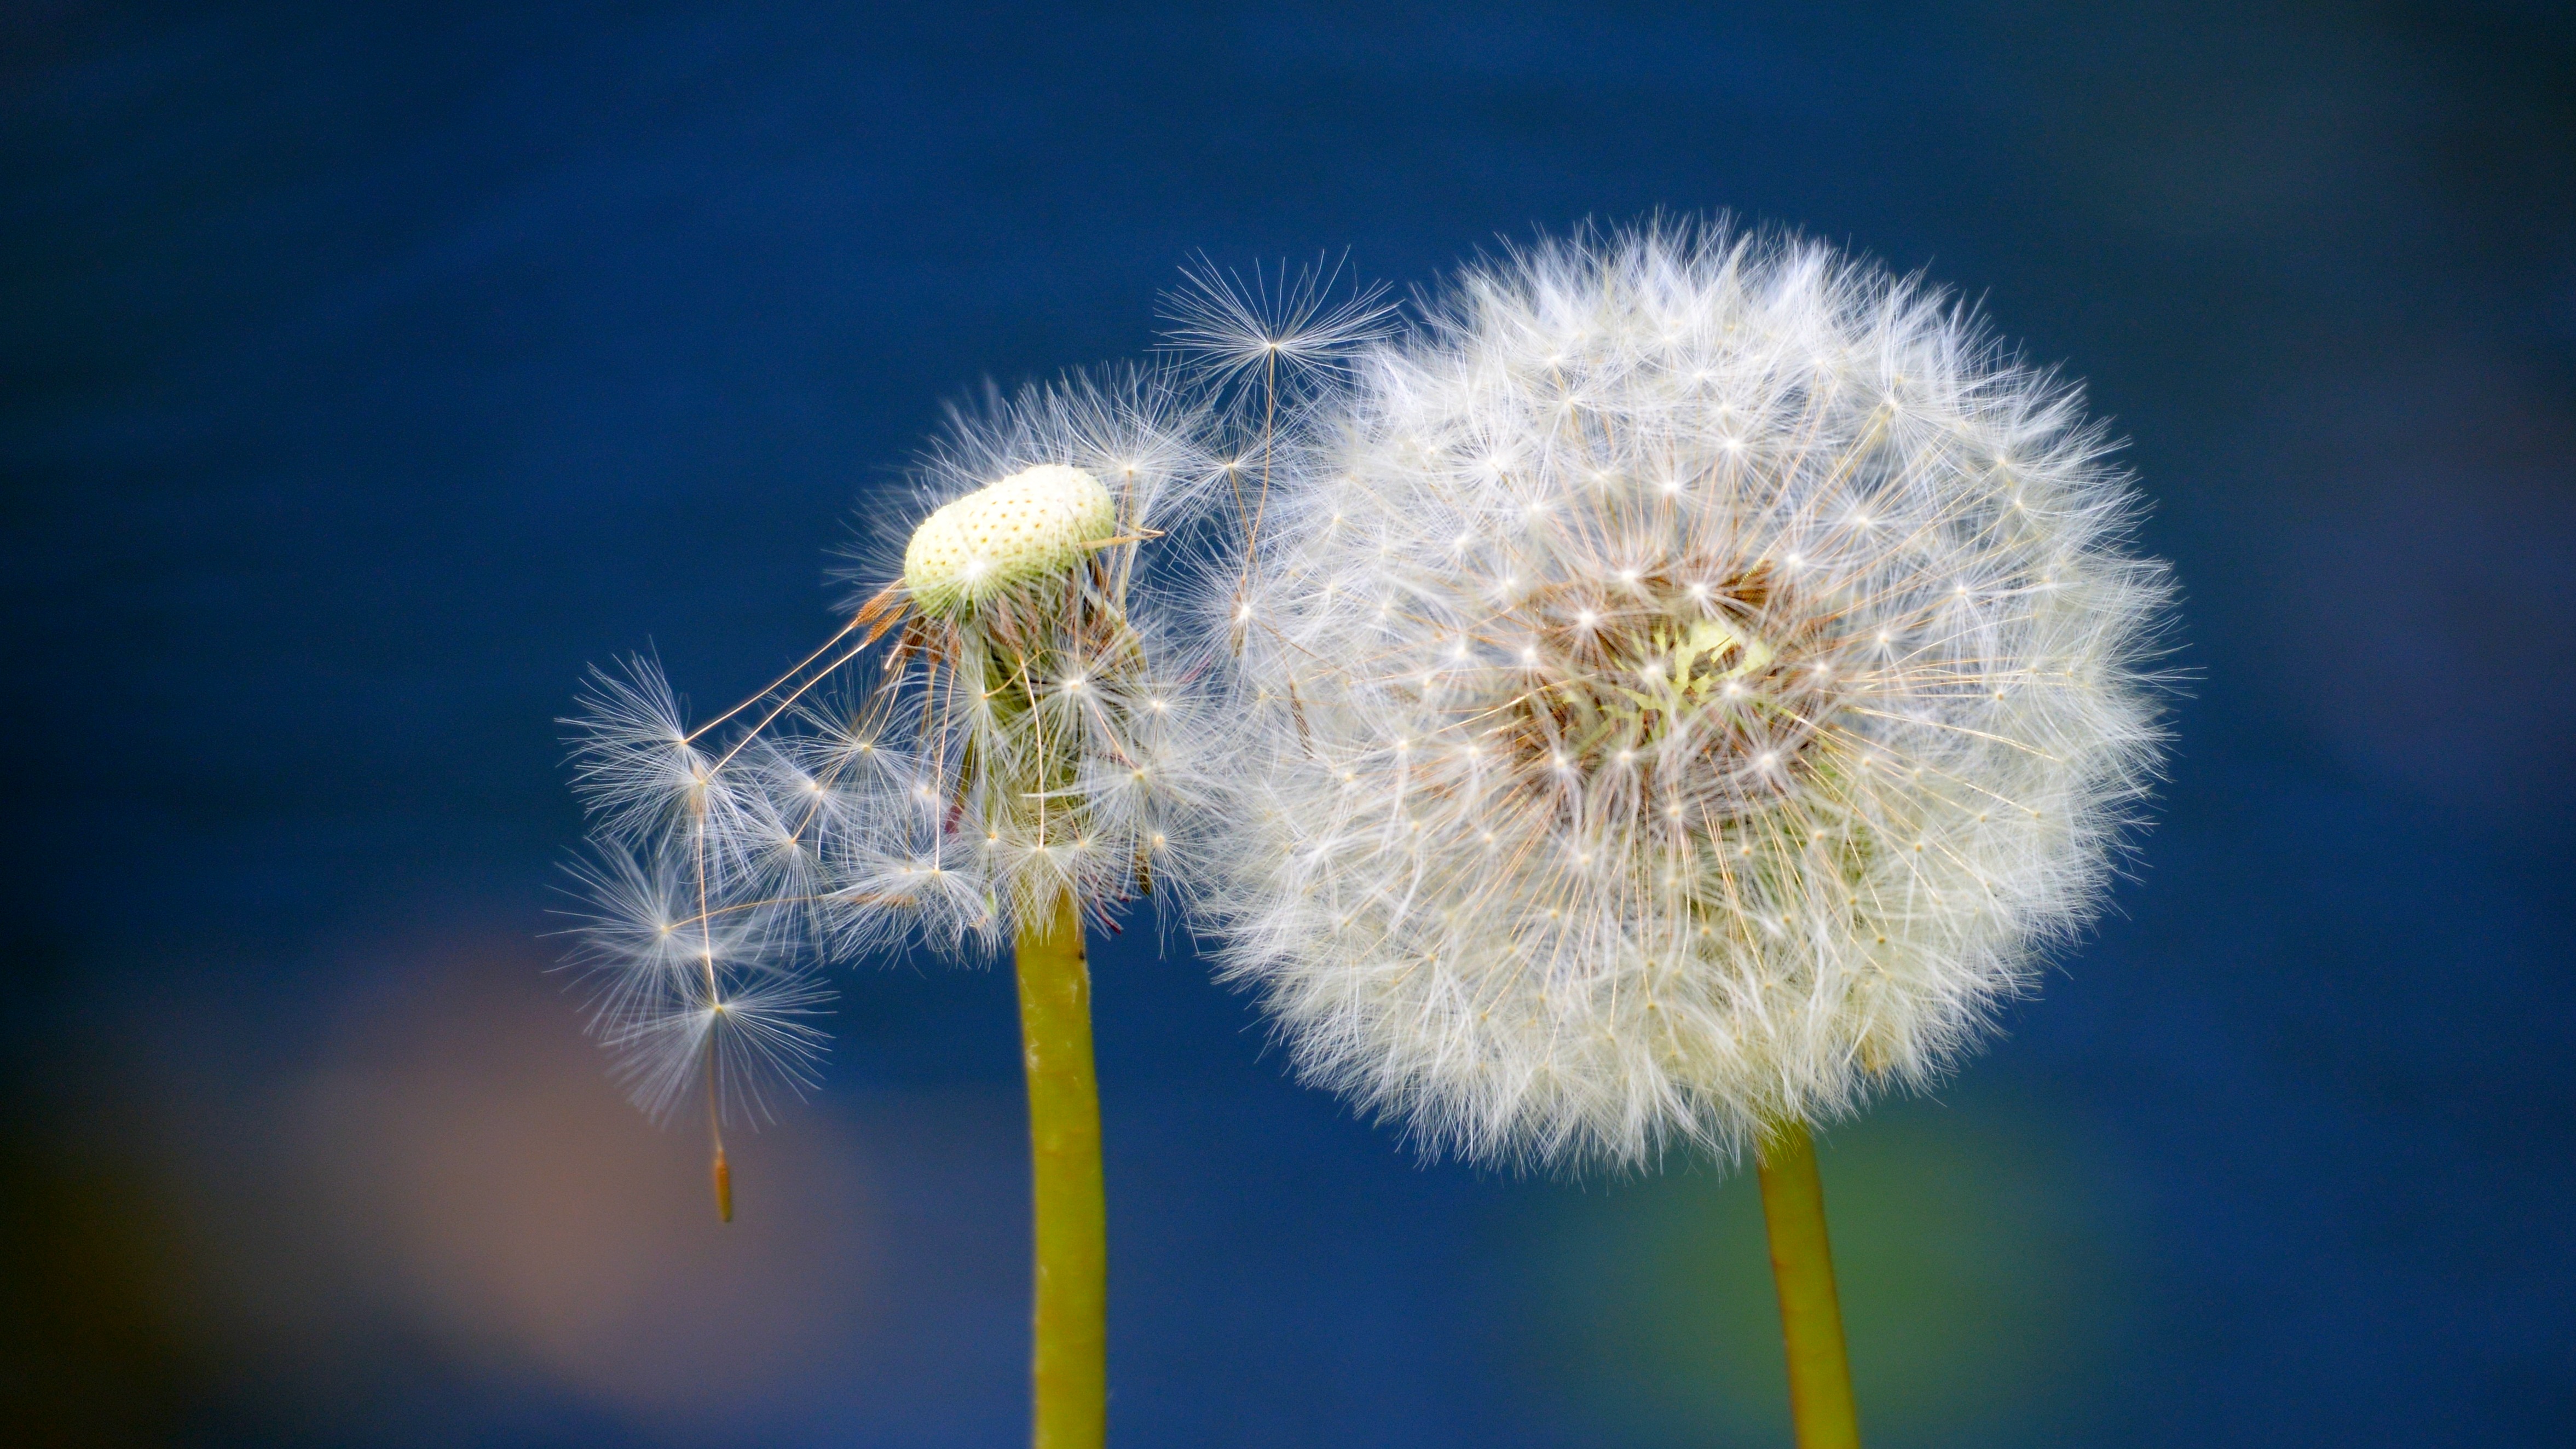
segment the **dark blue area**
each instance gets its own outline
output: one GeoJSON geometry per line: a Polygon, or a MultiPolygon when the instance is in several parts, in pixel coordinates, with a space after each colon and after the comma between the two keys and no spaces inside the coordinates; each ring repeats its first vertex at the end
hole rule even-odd
{"type": "MultiPolygon", "coordinates": [[[[2102,929],[1964,1082],[1955,1107],[2039,1101],[2117,1237],[2116,1348],[1965,1440],[1897,1415],[1886,1443],[2557,1444],[2576,1440],[2576,985],[2567,948],[2576,777],[2576,25],[2545,4],[2309,6],[2257,2],[2084,14],[2033,6],[1034,7],[21,7],[0,21],[0,674],[12,687],[12,1096],[4,1257],[119,1264],[96,1281],[13,1271],[4,1388],[51,1394],[66,1442],[1013,1443],[1022,1324],[1010,1284],[905,1298],[954,1310],[952,1373],[986,1409],[943,1421],[814,1392],[709,1429],[383,1326],[314,1377],[215,1342],[187,1263],[222,1257],[153,1126],[167,1082],[131,1068],[137,1041],[229,1092],[315,1070],[319,1033],[386,943],[472,927],[515,942],[546,931],[557,862],[579,833],[554,726],[586,664],[648,646],[701,702],[731,702],[824,630],[825,566],[954,396],[1148,348],[1178,264],[1348,255],[1362,275],[1421,286],[1478,249],[1591,220],[1716,213],[1799,227],[1964,290],[2035,358],[2086,376],[2156,504],[2145,543],[2177,565],[2192,683],[2161,819],[2102,929]]],[[[1117,1430],[1129,1445],[1705,1443],[1587,1398],[1546,1255],[1648,1195],[1417,1166],[1389,1136],[1285,1080],[1252,1015],[1147,926],[1101,957],[1099,1004],[1118,1265],[1117,1430]]],[[[982,1092],[1006,1141],[1015,1066],[1007,979],[921,964],[846,974],[823,1118],[918,1089],[982,1092]]],[[[893,1221],[935,1225],[951,1181],[997,1256],[1017,1259],[1016,1180],[1005,1156],[881,1186],[893,1221]]]]}

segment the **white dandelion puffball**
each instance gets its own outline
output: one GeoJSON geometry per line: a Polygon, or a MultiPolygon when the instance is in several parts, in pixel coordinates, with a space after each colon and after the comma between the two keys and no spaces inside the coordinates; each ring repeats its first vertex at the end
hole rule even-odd
{"type": "Polygon", "coordinates": [[[1405,1123],[1423,1146],[1485,1161],[1636,1164],[1674,1143],[1732,1153],[1773,1126],[1844,1116],[1880,1087],[1929,1084],[2092,913],[2158,761],[2161,686],[2146,672],[2169,595],[2164,568],[2125,551],[2137,500],[2072,388],[2019,365],[1950,299],[1810,242],[1662,229],[1550,244],[1468,270],[1408,333],[1362,347],[1280,438],[1265,533],[1219,605],[1238,638],[1248,777],[1225,835],[1238,867],[1218,920],[1229,976],[1256,985],[1303,1073],[1405,1123]]]}
{"type": "Polygon", "coordinates": [[[1110,539],[1117,527],[1117,506],[1098,476],[1065,464],[1044,464],[1023,470],[939,508],[915,530],[905,551],[903,581],[915,602],[928,613],[951,614],[1008,589],[1058,575],[1110,539]]]}

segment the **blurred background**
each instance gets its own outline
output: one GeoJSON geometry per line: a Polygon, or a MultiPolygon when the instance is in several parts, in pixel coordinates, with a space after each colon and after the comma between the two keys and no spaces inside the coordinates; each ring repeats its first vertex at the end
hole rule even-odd
{"type": "MultiPolygon", "coordinates": [[[[650,647],[701,703],[753,689],[828,631],[826,564],[955,396],[1151,347],[1157,297],[1194,253],[1235,268],[1328,256],[1407,288],[1502,240],[1666,210],[1793,225],[1961,289],[2036,358],[2085,376],[2155,504],[2145,541],[2179,570],[2193,686],[2159,822],[2109,921],[1953,1088],[1833,1132],[1823,1150],[1865,1421],[1875,1446],[2576,1443],[2576,900],[2576,19],[2555,4],[1494,6],[145,6],[21,1],[0,12],[0,656],[14,766],[0,1074],[0,1436],[31,1444],[1003,1446],[1023,1441],[1027,1206],[1008,974],[889,959],[844,970],[825,1090],[734,1150],[740,1221],[712,1222],[696,1131],[652,1128],[609,1085],[545,937],[578,821],[555,725],[587,663],[650,647]]],[[[1114,1260],[1113,1435],[1121,1445],[1785,1445],[1777,1333],[1751,1185],[1698,1162],[1634,1181],[1521,1179],[1414,1161],[1389,1134],[1285,1080],[1256,1018],[1148,924],[1096,957],[1114,1260]]]]}

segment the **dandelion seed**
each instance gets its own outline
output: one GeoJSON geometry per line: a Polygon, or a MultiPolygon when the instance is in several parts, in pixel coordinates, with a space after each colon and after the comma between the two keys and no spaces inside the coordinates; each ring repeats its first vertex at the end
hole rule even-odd
{"type": "Polygon", "coordinates": [[[1171,327],[1165,335],[1171,346],[1198,361],[1220,381],[1285,365],[1295,368],[1331,367],[1359,346],[1388,334],[1393,311],[1382,284],[1357,286],[1336,298],[1346,263],[1336,260],[1291,272],[1284,263],[1272,270],[1256,265],[1249,275],[1220,269],[1204,258],[1184,272],[1184,285],[1161,298],[1171,327]]]}

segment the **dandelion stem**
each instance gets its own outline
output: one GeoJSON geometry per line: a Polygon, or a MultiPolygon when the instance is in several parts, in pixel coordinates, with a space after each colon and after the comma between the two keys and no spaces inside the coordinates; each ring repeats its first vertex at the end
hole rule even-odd
{"type": "Polygon", "coordinates": [[[1793,1420],[1798,1449],[1857,1449],[1859,1441],[1856,1412],[1830,1252],[1821,1186],[1811,1135],[1803,1124],[1793,1122],[1777,1126],[1759,1148],[1759,1179],[1784,1335],[1793,1420]]]}
{"type": "Polygon", "coordinates": [[[1016,942],[1016,962],[1028,1090],[1033,1182],[1034,1265],[1032,1442],[1036,1449],[1098,1449],[1106,1437],[1105,1210],[1087,966],[1080,913],[1073,895],[1062,893],[1049,911],[1022,924],[1016,942]]]}

